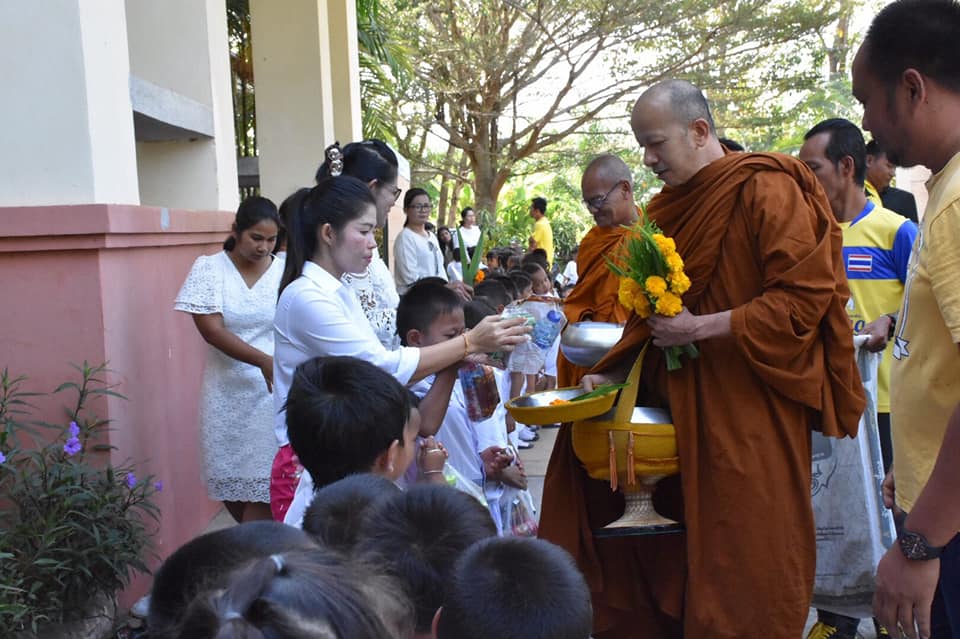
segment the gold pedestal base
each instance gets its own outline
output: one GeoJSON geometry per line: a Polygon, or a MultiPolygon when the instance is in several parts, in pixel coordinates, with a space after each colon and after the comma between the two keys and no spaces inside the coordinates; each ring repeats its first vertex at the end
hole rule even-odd
{"type": "Polygon", "coordinates": [[[682,525],[678,522],[660,515],[654,508],[652,498],[656,483],[667,475],[649,475],[640,477],[638,483],[634,486],[624,487],[625,508],[624,515],[595,533],[595,536],[606,537],[677,532],[682,531],[682,525]]]}

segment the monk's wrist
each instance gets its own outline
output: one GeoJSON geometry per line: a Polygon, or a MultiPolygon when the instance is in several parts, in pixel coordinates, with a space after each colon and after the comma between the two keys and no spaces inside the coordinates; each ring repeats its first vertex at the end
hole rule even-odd
{"type": "Polygon", "coordinates": [[[695,341],[708,340],[713,338],[730,336],[732,334],[731,321],[731,310],[716,313],[704,315],[698,317],[698,324],[695,334],[695,341]]]}

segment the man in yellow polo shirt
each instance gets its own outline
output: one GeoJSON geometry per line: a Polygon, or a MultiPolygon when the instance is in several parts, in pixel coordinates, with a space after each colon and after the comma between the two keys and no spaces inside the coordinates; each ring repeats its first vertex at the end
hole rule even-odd
{"type": "Polygon", "coordinates": [[[533,233],[531,237],[533,243],[530,248],[532,250],[539,248],[546,251],[549,265],[552,268],[554,257],[554,249],[552,228],[546,216],[547,200],[542,197],[535,197],[532,201],[529,213],[531,217],[535,220],[533,233]]]}
{"type": "Polygon", "coordinates": [[[853,63],[853,94],[864,106],[863,125],[886,150],[891,161],[900,166],[924,165],[934,173],[927,184],[929,198],[909,263],[904,299],[894,333],[891,379],[891,414],[894,452],[893,475],[885,484],[892,505],[908,513],[900,526],[898,541],[886,554],[878,566],[874,613],[892,634],[910,637],[960,637],[960,484],[960,236],[960,75],[960,4],[954,0],[898,0],[886,6],[873,21],[853,63]]]}

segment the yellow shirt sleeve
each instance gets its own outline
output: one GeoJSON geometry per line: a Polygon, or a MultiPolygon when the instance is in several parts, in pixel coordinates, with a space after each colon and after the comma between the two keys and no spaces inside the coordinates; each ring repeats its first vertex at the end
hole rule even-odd
{"type": "Polygon", "coordinates": [[[945,323],[954,342],[960,343],[960,201],[956,201],[937,215],[931,222],[927,236],[928,262],[928,270],[934,295],[945,323]]]}

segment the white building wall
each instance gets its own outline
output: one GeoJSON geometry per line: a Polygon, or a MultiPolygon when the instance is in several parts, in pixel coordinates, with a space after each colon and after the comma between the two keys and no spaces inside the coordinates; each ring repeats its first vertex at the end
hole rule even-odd
{"type": "Polygon", "coordinates": [[[29,2],[0,2],[0,55],[5,62],[0,67],[0,84],[5,94],[0,103],[0,150],[0,206],[21,206],[92,203],[138,204],[138,196],[133,125],[128,85],[129,73],[124,5],[116,2],[90,2],[83,0],[33,0],[29,2]]]}

